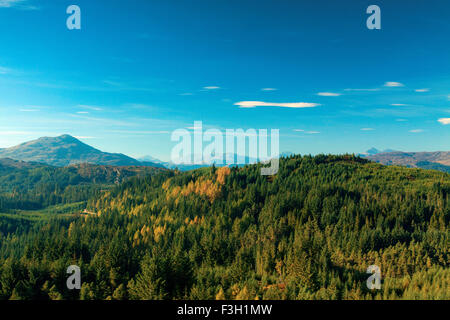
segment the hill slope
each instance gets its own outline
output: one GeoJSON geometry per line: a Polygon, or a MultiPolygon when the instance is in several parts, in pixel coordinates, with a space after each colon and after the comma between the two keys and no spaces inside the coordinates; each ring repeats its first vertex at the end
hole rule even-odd
{"type": "Polygon", "coordinates": [[[0,159],[0,212],[4,211],[22,209],[28,210],[41,209],[50,205],[63,204],[84,201],[100,191],[121,183],[134,176],[143,176],[156,173],[165,169],[156,168],[148,166],[103,166],[83,163],[64,167],[58,167],[37,163],[31,163],[9,159],[0,159]]]}
{"type": "MultiPolygon", "coordinates": [[[[443,165],[441,166],[436,166],[437,170],[442,170],[442,166],[450,167],[450,152],[441,151],[435,152],[404,152],[396,151],[394,152],[387,152],[379,153],[372,155],[368,156],[367,159],[380,163],[387,165],[400,165],[410,167],[421,167],[424,163],[428,164],[433,163],[443,165]]],[[[445,170],[450,169],[450,168],[445,168],[445,170]]]]}
{"type": "Polygon", "coordinates": [[[109,153],[103,152],[88,145],[69,135],[63,135],[56,137],[45,137],[24,143],[14,147],[4,149],[0,149],[0,158],[9,158],[17,160],[30,161],[43,163],[55,166],[64,166],[79,163],[87,163],[104,165],[123,166],[138,166],[143,164],[134,159],[123,154],[109,153]]]}

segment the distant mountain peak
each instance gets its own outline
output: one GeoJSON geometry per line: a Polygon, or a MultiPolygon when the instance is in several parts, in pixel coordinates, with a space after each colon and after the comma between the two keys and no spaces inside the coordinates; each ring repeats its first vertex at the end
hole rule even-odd
{"type": "MultiPolygon", "coordinates": [[[[56,166],[65,166],[80,163],[86,163],[102,165],[125,166],[142,166],[142,163],[137,160],[120,153],[115,154],[103,152],[82,142],[76,138],[68,134],[64,134],[56,137],[42,137],[33,141],[29,141],[13,147],[4,149],[0,149],[0,158],[10,158],[16,160],[29,161],[43,163],[56,166]]],[[[152,165],[150,162],[144,165],[152,165]]]]}
{"type": "Polygon", "coordinates": [[[81,142],[81,141],[74,137],[68,134],[65,134],[61,135],[55,138],[59,138],[63,140],[74,141],[76,141],[81,142]]]}
{"type": "Polygon", "coordinates": [[[370,149],[363,153],[357,154],[360,156],[366,157],[369,156],[373,156],[377,154],[383,153],[398,152],[398,151],[391,149],[387,149],[381,150],[374,147],[370,148],[370,149]]]}
{"type": "Polygon", "coordinates": [[[381,151],[373,147],[366,151],[367,154],[371,155],[376,154],[381,152],[381,151]]]}

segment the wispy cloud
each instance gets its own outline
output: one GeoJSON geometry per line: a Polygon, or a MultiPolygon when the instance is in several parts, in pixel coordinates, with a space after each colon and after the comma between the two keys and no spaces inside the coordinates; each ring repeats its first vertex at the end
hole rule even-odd
{"type": "Polygon", "coordinates": [[[13,7],[25,1],[23,0],[0,0],[0,7],[13,7]]]}
{"type": "Polygon", "coordinates": [[[107,80],[103,80],[103,83],[107,84],[107,85],[119,87],[122,86],[122,83],[120,83],[115,81],[107,80]]]}
{"type": "Polygon", "coordinates": [[[446,125],[450,124],[450,118],[442,118],[438,119],[438,121],[439,122],[444,125],[446,125]]]}
{"type": "Polygon", "coordinates": [[[0,131],[0,136],[10,136],[21,135],[25,135],[32,134],[32,132],[24,131],[0,131]]]}
{"type": "Polygon", "coordinates": [[[365,88],[361,89],[355,88],[357,89],[351,88],[346,88],[348,89],[344,89],[344,91],[368,91],[366,92],[378,91],[381,89],[377,88],[363,89],[365,88]]]}
{"type": "Polygon", "coordinates": [[[387,82],[383,85],[386,87],[402,87],[405,85],[399,82],[387,82]]]}
{"type": "Polygon", "coordinates": [[[75,113],[79,114],[89,114],[89,112],[87,111],[79,111],[75,113]]]}
{"type": "Polygon", "coordinates": [[[427,88],[422,88],[424,89],[416,89],[415,92],[421,93],[425,92],[429,92],[431,90],[427,88]]]}
{"type": "Polygon", "coordinates": [[[376,129],[370,128],[362,128],[359,130],[364,131],[373,131],[376,129]]]}
{"type": "Polygon", "coordinates": [[[389,104],[392,106],[409,106],[407,104],[395,103],[393,104],[389,104]]]}
{"type": "Polygon", "coordinates": [[[90,110],[95,111],[101,111],[104,109],[101,107],[96,106],[84,105],[78,105],[77,107],[90,110]]]}
{"type": "Polygon", "coordinates": [[[31,1],[27,0],[0,0],[0,8],[16,8],[24,10],[35,10],[39,9],[38,7],[30,4],[28,3],[31,1]]]}
{"type": "Polygon", "coordinates": [[[202,88],[205,90],[216,90],[222,88],[218,86],[206,86],[202,88]]]}
{"type": "Polygon", "coordinates": [[[409,132],[414,133],[420,133],[425,131],[422,129],[412,129],[414,130],[409,130],[409,132]]]}
{"type": "Polygon", "coordinates": [[[134,135],[142,135],[161,134],[169,134],[172,132],[165,130],[150,131],[144,130],[145,131],[133,130],[107,130],[104,132],[116,133],[134,135]]]}
{"type": "Polygon", "coordinates": [[[137,124],[133,122],[129,122],[125,121],[106,118],[102,118],[90,117],[83,115],[70,114],[71,117],[83,120],[88,123],[94,123],[99,126],[103,125],[118,126],[124,126],[135,127],[137,124]]]}
{"type": "Polygon", "coordinates": [[[241,108],[247,108],[264,107],[262,106],[269,107],[273,107],[292,108],[308,108],[320,106],[320,104],[314,103],[297,102],[291,103],[274,103],[270,102],[254,101],[242,101],[234,104],[235,105],[239,106],[241,108]]]}
{"type": "Polygon", "coordinates": [[[276,91],[279,89],[273,88],[262,88],[261,91],[276,91]]]}
{"type": "Polygon", "coordinates": [[[339,96],[342,94],[337,93],[327,92],[320,92],[316,95],[321,96],[333,97],[339,96]]]}
{"type": "Polygon", "coordinates": [[[11,73],[13,71],[9,68],[8,68],[0,66],[0,74],[3,75],[11,73]]]}
{"type": "Polygon", "coordinates": [[[51,109],[52,108],[48,106],[38,105],[25,105],[23,106],[22,106],[18,109],[20,113],[21,112],[39,112],[39,111],[51,109]]]}
{"type": "Polygon", "coordinates": [[[321,132],[319,131],[308,131],[301,129],[293,129],[294,132],[301,132],[307,134],[318,134],[321,132]]]}

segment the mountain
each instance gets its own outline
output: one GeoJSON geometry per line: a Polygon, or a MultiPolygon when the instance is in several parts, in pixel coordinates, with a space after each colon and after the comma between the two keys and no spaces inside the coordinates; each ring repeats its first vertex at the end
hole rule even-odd
{"type": "Polygon", "coordinates": [[[170,168],[170,162],[166,162],[153,157],[149,155],[145,156],[144,156],[137,159],[138,160],[144,165],[150,164],[150,163],[154,166],[162,168],[170,168]]]}
{"type": "Polygon", "coordinates": [[[450,152],[446,151],[428,152],[405,152],[395,151],[393,152],[386,152],[380,153],[373,155],[367,157],[367,159],[387,165],[401,165],[409,167],[419,167],[417,163],[423,162],[434,163],[446,166],[450,166],[450,152]]]}
{"type": "Polygon", "coordinates": [[[56,166],[65,166],[78,163],[88,163],[101,165],[124,166],[133,166],[152,165],[149,163],[144,164],[137,160],[123,154],[115,153],[109,153],[103,152],[88,145],[69,135],[63,135],[56,137],[44,137],[15,146],[10,148],[0,149],[0,158],[10,158],[15,160],[19,160],[33,162],[38,162],[56,166]]]}
{"type": "MultiPolygon", "coordinates": [[[[169,169],[177,169],[181,171],[186,171],[193,170],[214,165],[218,167],[224,166],[228,166],[225,161],[231,157],[236,164],[238,159],[238,154],[228,153],[218,155],[212,159],[208,162],[203,164],[176,164],[171,161],[167,162],[160,160],[149,155],[137,159],[143,163],[150,161],[157,164],[169,169]],[[218,160],[221,160],[223,164],[217,164],[218,160]]],[[[245,156],[243,162],[236,166],[240,167],[246,164],[257,164],[260,160],[256,158],[245,156]]],[[[285,157],[290,157],[296,154],[287,151],[280,154],[280,158],[285,157]]]]}
{"type": "Polygon", "coordinates": [[[375,148],[372,148],[368,150],[365,152],[369,155],[373,155],[381,152],[381,151],[375,148]]]}
{"type": "Polygon", "coordinates": [[[384,152],[371,155],[364,157],[367,159],[386,165],[397,165],[404,166],[412,168],[419,168],[426,169],[437,170],[445,172],[450,172],[450,152],[446,151],[428,152],[405,152],[396,151],[392,152],[384,152]]]}
{"type": "Polygon", "coordinates": [[[160,164],[164,164],[169,163],[164,161],[163,161],[153,157],[149,155],[145,155],[147,156],[144,156],[136,159],[142,162],[150,162],[160,164]]]}
{"type": "Polygon", "coordinates": [[[396,151],[391,149],[380,150],[376,148],[372,147],[372,148],[363,153],[358,154],[358,156],[364,157],[371,156],[381,153],[394,152],[396,151]]]}

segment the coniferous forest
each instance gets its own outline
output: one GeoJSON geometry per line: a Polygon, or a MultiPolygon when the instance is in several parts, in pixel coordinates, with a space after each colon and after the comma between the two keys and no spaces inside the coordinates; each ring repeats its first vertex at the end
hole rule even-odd
{"type": "Polygon", "coordinates": [[[3,180],[2,209],[0,216],[0,299],[52,300],[97,299],[118,300],[139,299],[450,299],[449,237],[450,189],[450,174],[437,171],[380,165],[352,155],[334,156],[293,156],[281,159],[279,173],[273,176],[261,176],[259,164],[240,167],[211,167],[185,172],[174,170],[156,170],[118,182],[114,179],[80,180],[73,170],[59,176],[45,173],[52,169],[29,169],[22,190],[16,180],[18,173],[3,180]],[[69,290],[66,285],[67,269],[71,264],[81,267],[81,290],[69,290]],[[370,265],[379,266],[381,275],[381,289],[368,289],[366,282],[370,275],[366,271],[370,265]],[[38,177],[56,177],[60,184],[45,180],[42,184],[33,184],[38,177]]]}

